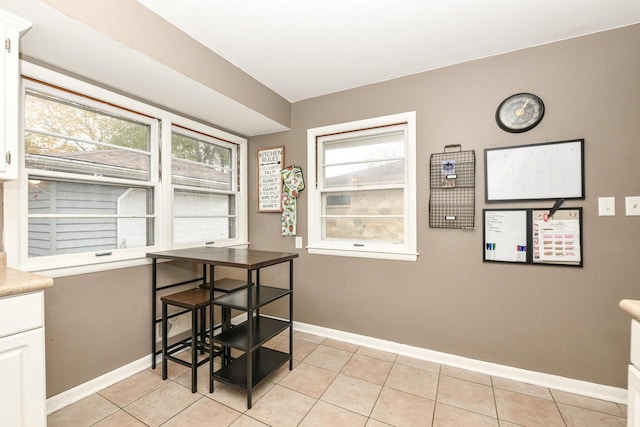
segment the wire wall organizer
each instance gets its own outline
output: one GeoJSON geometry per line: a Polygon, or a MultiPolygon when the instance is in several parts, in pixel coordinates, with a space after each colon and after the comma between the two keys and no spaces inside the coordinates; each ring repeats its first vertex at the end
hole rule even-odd
{"type": "Polygon", "coordinates": [[[430,158],[430,189],[429,212],[429,227],[434,228],[467,229],[474,229],[475,209],[475,154],[473,150],[461,151],[461,144],[444,146],[444,153],[433,153],[430,158]]]}

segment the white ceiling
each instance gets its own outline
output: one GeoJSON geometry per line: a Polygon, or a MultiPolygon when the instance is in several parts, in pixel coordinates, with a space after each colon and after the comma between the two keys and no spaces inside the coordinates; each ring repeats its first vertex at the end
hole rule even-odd
{"type": "Polygon", "coordinates": [[[291,102],[454,64],[640,22],[640,0],[323,0],[319,1],[301,0],[137,0],[291,102]]]}
{"type": "MultiPolygon", "coordinates": [[[[291,102],[497,54],[640,22],[640,0],[321,0],[137,0],[291,102]]],[[[40,0],[0,0],[1,9],[30,21],[34,26],[22,37],[22,54],[197,119],[245,136],[250,136],[287,130],[286,126],[242,104],[71,18],[40,0]]]]}

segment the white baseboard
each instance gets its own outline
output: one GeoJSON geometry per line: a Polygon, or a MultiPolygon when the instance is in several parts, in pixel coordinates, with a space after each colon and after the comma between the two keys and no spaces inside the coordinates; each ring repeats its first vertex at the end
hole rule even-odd
{"type": "Polygon", "coordinates": [[[388,352],[456,367],[527,383],[594,398],[625,404],[627,403],[627,389],[618,388],[565,377],[482,361],[384,340],[317,326],[294,321],[294,330],[334,339],[388,352]]]}
{"type": "MultiPolygon", "coordinates": [[[[91,395],[105,388],[144,370],[151,367],[150,355],[147,355],[142,358],[107,373],[47,399],[46,404],[46,410],[48,415],[71,404],[91,395]]],[[[161,360],[161,355],[157,357],[161,360]]]]}
{"type": "MultiPolygon", "coordinates": [[[[627,404],[627,390],[619,388],[533,371],[468,358],[361,335],[341,331],[294,321],[293,326],[295,330],[384,351],[400,354],[406,356],[470,370],[585,396],[620,403],[627,404]]],[[[122,380],[150,367],[150,354],[144,357],[87,382],[47,399],[47,414],[50,414],[122,380]]],[[[245,314],[233,318],[233,323],[238,323],[247,318],[245,314]]],[[[162,359],[159,354],[156,359],[162,359]]]]}

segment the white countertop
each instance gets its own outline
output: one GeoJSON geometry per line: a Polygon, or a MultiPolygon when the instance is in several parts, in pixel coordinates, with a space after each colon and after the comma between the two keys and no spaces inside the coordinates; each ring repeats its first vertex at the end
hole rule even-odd
{"type": "Polygon", "coordinates": [[[53,279],[49,278],[33,273],[26,272],[7,267],[6,268],[4,254],[3,251],[0,255],[0,297],[36,291],[51,287],[53,286],[53,279]]]}
{"type": "Polygon", "coordinates": [[[640,321],[640,300],[634,300],[626,299],[620,301],[619,305],[621,309],[622,309],[630,315],[636,320],[640,321]]]}

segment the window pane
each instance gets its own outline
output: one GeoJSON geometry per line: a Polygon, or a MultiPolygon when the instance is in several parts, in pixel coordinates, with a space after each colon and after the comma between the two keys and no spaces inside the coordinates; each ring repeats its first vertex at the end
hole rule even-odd
{"type": "Polygon", "coordinates": [[[118,249],[144,247],[154,245],[153,238],[154,218],[30,218],[28,222],[28,257],[33,257],[107,251],[118,249]]]}
{"type": "Polygon", "coordinates": [[[344,217],[342,218],[322,218],[322,228],[323,240],[367,241],[373,243],[404,243],[404,218],[362,218],[344,217]]]}
{"type": "Polygon", "coordinates": [[[394,161],[361,163],[337,166],[325,167],[324,187],[355,186],[377,184],[384,184],[403,183],[405,179],[404,174],[404,160],[392,160],[394,161]]]}
{"type": "Polygon", "coordinates": [[[28,210],[29,215],[78,215],[78,218],[28,218],[28,251],[30,257],[106,251],[117,249],[141,247],[153,245],[154,218],[133,218],[99,217],[114,215],[142,215],[151,214],[153,210],[152,189],[126,187],[122,186],[29,179],[28,210]],[[92,218],[80,217],[82,215],[98,215],[92,218]]]}
{"type": "Polygon", "coordinates": [[[177,184],[212,188],[230,190],[232,183],[232,152],[230,148],[222,147],[212,143],[185,136],[174,132],[172,136],[172,183],[177,184]]]}
{"type": "Polygon", "coordinates": [[[322,208],[323,215],[403,215],[404,211],[404,189],[392,189],[390,190],[376,190],[347,192],[327,193],[323,193],[322,202],[322,208]]]}
{"type": "Polygon", "coordinates": [[[231,190],[232,176],[229,170],[208,167],[204,165],[176,159],[172,159],[172,170],[173,174],[172,179],[172,184],[202,187],[225,190],[231,190]]]}
{"type": "Polygon", "coordinates": [[[396,130],[389,132],[383,132],[355,138],[347,138],[323,143],[324,152],[323,155],[325,165],[330,165],[347,163],[368,162],[372,162],[390,159],[396,159],[404,157],[404,130],[396,130]]]}
{"type": "Polygon", "coordinates": [[[322,142],[323,164],[323,187],[354,186],[378,184],[401,183],[405,182],[404,158],[405,154],[405,130],[395,127],[391,129],[374,129],[365,132],[369,134],[355,137],[349,136],[335,140],[329,140],[322,142]]]}
{"type": "Polygon", "coordinates": [[[150,175],[150,125],[115,116],[75,103],[34,91],[28,90],[26,94],[25,107],[25,142],[26,166],[30,168],[134,179],[148,180],[150,175]]]}
{"type": "Polygon", "coordinates": [[[236,220],[231,216],[235,215],[235,196],[183,191],[174,191],[174,243],[181,243],[222,240],[236,237],[236,220]]]}
{"type": "Polygon", "coordinates": [[[372,242],[403,243],[404,223],[403,218],[385,218],[384,215],[403,215],[404,209],[404,193],[402,189],[392,190],[359,191],[332,193],[324,193],[322,199],[322,209],[323,215],[336,217],[322,217],[323,239],[358,241],[366,240],[372,242]],[[379,218],[359,217],[353,216],[379,215],[379,218]]]}
{"type": "Polygon", "coordinates": [[[107,215],[144,215],[153,213],[152,189],[113,185],[33,179],[29,179],[28,208],[28,214],[71,214],[84,215],[88,214],[107,215]]]}

